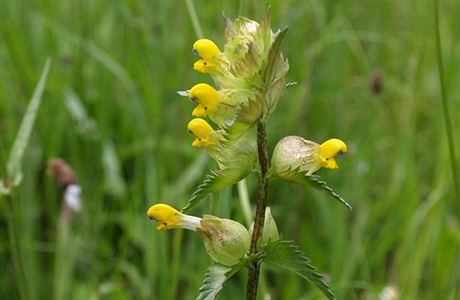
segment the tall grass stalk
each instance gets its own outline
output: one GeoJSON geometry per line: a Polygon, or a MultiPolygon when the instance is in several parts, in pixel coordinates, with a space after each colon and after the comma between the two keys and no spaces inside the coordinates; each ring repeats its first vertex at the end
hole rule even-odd
{"type": "Polygon", "coordinates": [[[435,11],[434,9],[435,17],[436,52],[438,71],[440,84],[442,105],[443,109],[445,128],[448,140],[450,157],[455,191],[456,197],[458,201],[460,198],[460,194],[457,169],[458,167],[456,160],[455,144],[454,143],[453,131],[451,123],[450,110],[446,92],[444,73],[444,69],[442,53],[441,41],[440,34],[439,11],[439,4],[438,0],[434,0],[435,11]]]}
{"type": "Polygon", "coordinates": [[[191,19],[192,24],[195,32],[197,36],[197,38],[202,38],[204,37],[202,29],[193,3],[192,0],[186,0],[186,4],[188,13],[191,19]]]}

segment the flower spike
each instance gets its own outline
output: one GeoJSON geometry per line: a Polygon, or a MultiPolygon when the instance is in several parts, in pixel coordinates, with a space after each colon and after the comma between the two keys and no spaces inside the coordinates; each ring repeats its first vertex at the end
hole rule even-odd
{"type": "Polygon", "coordinates": [[[325,168],[333,169],[337,169],[338,167],[336,160],[336,157],[347,152],[347,146],[344,142],[339,139],[334,138],[328,140],[320,145],[320,149],[319,154],[321,162],[321,166],[325,168]]]}

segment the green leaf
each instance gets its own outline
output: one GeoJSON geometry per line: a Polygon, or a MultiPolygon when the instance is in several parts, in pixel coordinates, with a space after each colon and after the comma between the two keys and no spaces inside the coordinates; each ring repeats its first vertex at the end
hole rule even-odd
{"type": "Polygon", "coordinates": [[[38,83],[35,88],[34,92],[20,125],[18,132],[11,150],[8,162],[7,163],[7,172],[9,179],[13,181],[13,185],[17,185],[21,182],[22,176],[22,161],[25,150],[27,148],[29,140],[36,118],[40,106],[43,93],[47,79],[52,59],[48,58],[43,69],[38,83]]]}
{"type": "Polygon", "coordinates": [[[209,194],[217,191],[225,187],[236,183],[248,175],[251,171],[236,169],[226,168],[228,169],[215,170],[211,170],[211,173],[207,175],[203,182],[201,183],[192,195],[187,204],[182,210],[182,212],[185,212],[193,207],[202,199],[209,194]]]}
{"type": "Polygon", "coordinates": [[[233,267],[224,266],[219,264],[214,264],[207,269],[203,283],[199,290],[199,294],[196,300],[213,300],[217,295],[223,287],[224,282],[236,273],[241,267],[241,265],[237,265],[233,267]]]}
{"type": "Polygon", "coordinates": [[[324,281],[323,277],[311,263],[311,260],[305,256],[303,251],[298,246],[293,244],[292,241],[287,241],[283,240],[270,243],[266,246],[264,251],[268,252],[263,258],[263,262],[272,267],[278,269],[282,269],[290,271],[294,273],[316,285],[328,299],[335,299],[335,296],[328,285],[324,281]]]}
{"type": "Polygon", "coordinates": [[[305,174],[301,172],[297,172],[293,171],[289,176],[289,178],[282,178],[288,181],[306,186],[310,186],[314,188],[323,192],[332,198],[339,201],[341,203],[351,210],[352,208],[350,204],[343,198],[338,194],[318,175],[311,175],[305,174]]]}

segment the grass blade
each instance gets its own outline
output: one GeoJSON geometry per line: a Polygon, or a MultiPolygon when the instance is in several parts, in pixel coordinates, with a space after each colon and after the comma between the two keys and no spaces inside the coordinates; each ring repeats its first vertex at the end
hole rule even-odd
{"type": "Polygon", "coordinates": [[[7,163],[7,172],[9,179],[13,181],[13,185],[17,185],[21,182],[22,176],[22,161],[25,150],[27,148],[29,140],[36,118],[40,106],[43,93],[47,79],[52,59],[48,58],[43,69],[38,83],[35,88],[34,92],[21,123],[19,130],[10,153],[9,159],[7,163]]]}
{"type": "Polygon", "coordinates": [[[455,191],[457,199],[459,199],[459,194],[460,192],[458,184],[459,184],[458,180],[457,165],[455,153],[455,147],[451,122],[450,113],[446,91],[444,73],[443,61],[442,54],[440,37],[439,10],[439,4],[437,0],[435,0],[435,13],[436,51],[438,71],[440,84],[442,105],[443,109],[444,119],[446,132],[448,140],[449,149],[454,185],[455,191]]]}

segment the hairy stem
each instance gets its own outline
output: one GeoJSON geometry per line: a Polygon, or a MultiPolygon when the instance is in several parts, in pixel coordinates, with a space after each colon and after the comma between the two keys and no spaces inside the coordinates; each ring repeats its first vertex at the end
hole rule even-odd
{"type": "MultiPolygon", "coordinates": [[[[262,120],[258,123],[257,134],[258,158],[260,170],[258,181],[257,199],[256,206],[256,211],[253,231],[251,239],[250,254],[253,254],[257,252],[257,243],[261,236],[265,217],[265,211],[267,204],[268,178],[268,170],[269,166],[266,134],[265,125],[262,120]]],[[[258,283],[260,268],[260,262],[254,262],[250,268],[247,285],[247,300],[255,300],[257,295],[258,283]]]]}

